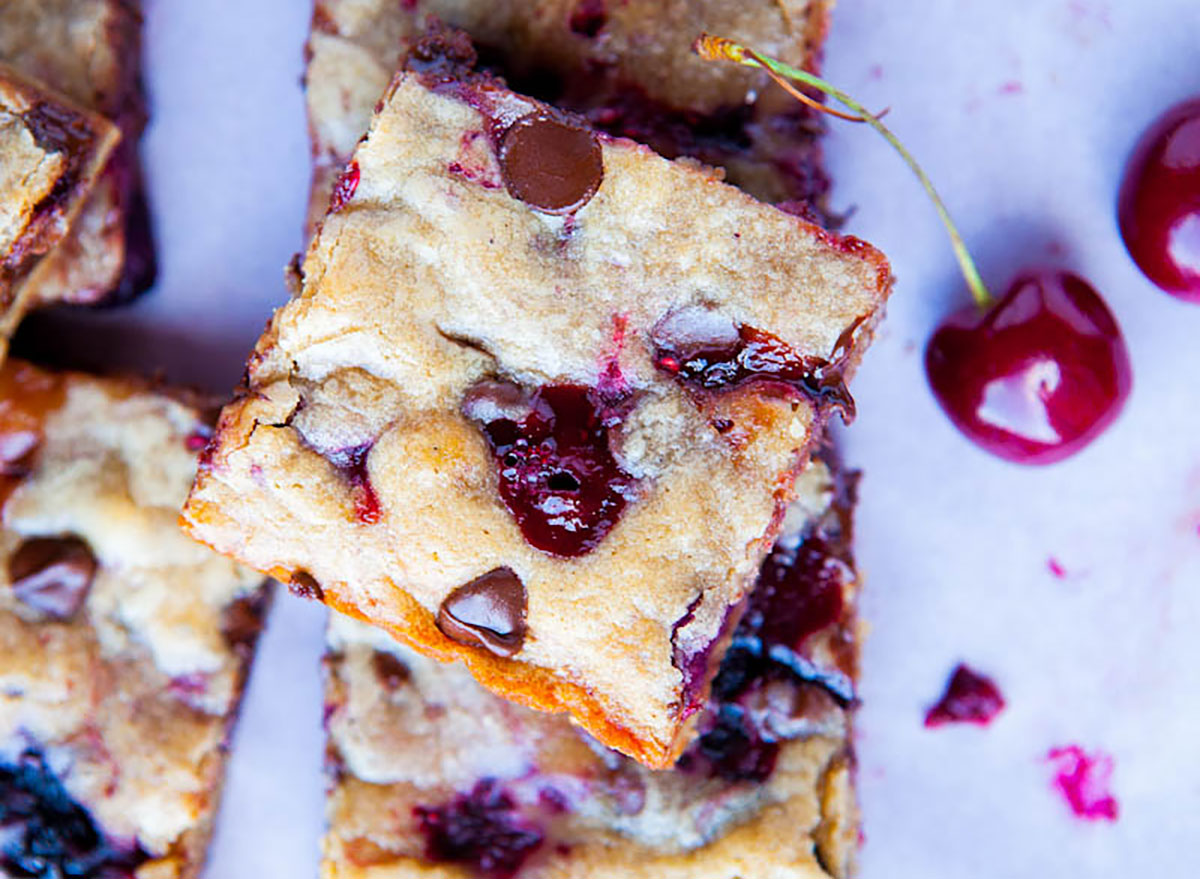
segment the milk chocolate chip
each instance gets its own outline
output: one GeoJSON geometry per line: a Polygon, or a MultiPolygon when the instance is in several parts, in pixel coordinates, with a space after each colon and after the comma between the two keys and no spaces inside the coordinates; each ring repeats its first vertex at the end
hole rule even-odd
{"type": "Polygon", "coordinates": [[[13,592],[22,603],[54,619],[67,620],[74,616],[84,604],[94,579],[97,563],[87,543],[76,536],[57,538],[32,538],[25,541],[9,559],[9,574],[13,592]]]}
{"type": "Polygon", "coordinates": [[[454,590],[443,602],[438,612],[436,623],[441,632],[453,640],[465,645],[482,647],[499,656],[508,657],[521,651],[526,633],[526,614],[527,596],[525,588],[518,575],[506,566],[493,570],[454,590]]]}
{"type": "Polygon", "coordinates": [[[298,570],[292,574],[288,586],[290,592],[298,597],[311,600],[324,601],[324,595],[323,590],[318,581],[306,571],[298,570]]]}
{"type": "Polygon", "coordinates": [[[584,205],[598,190],[604,173],[601,147],[594,133],[587,128],[542,112],[537,112],[518,120],[505,133],[500,146],[499,161],[507,190],[514,197],[537,209],[551,213],[568,213],[584,205]]]}

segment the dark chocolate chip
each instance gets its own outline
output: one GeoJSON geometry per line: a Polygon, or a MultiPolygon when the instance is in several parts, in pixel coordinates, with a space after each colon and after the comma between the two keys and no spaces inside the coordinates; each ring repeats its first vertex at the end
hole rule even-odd
{"type": "Polygon", "coordinates": [[[302,570],[298,570],[291,575],[288,587],[290,592],[298,597],[311,600],[324,601],[324,592],[318,581],[308,572],[302,570]]]}
{"type": "Polygon", "coordinates": [[[267,601],[266,592],[261,590],[239,598],[225,608],[222,617],[221,631],[226,642],[235,653],[243,657],[249,657],[263,627],[267,601]]]}
{"type": "Polygon", "coordinates": [[[406,683],[411,678],[411,672],[407,665],[393,654],[383,651],[375,651],[372,662],[375,673],[381,684],[387,691],[395,691],[406,683]]]}
{"type": "Polygon", "coordinates": [[[34,455],[41,443],[41,436],[34,430],[15,430],[0,434],[0,476],[22,477],[29,473],[32,466],[34,455]]]}
{"type": "Polygon", "coordinates": [[[54,619],[67,620],[74,616],[84,604],[94,579],[97,562],[87,543],[77,537],[70,536],[59,538],[32,538],[25,541],[9,559],[9,574],[13,592],[22,603],[54,619]]]}
{"type": "Polygon", "coordinates": [[[514,197],[537,209],[552,213],[565,213],[573,211],[591,199],[600,186],[604,173],[602,151],[596,135],[587,128],[539,111],[524,117],[513,124],[504,135],[499,152],[500,165],[507,190],[514,197]]]}
{"type": "Polygon", "coordinates": [[[651,339],[657,348],[667,351],[681,363],[705,355],[721,354],[728,356],[737,349],[741,342],[738,325],[727,315],[701,305],[690,305],[674,309],[663,316],[651,330],[651,339]]]}
{"type": "Polygon", "coordinates": [[[437,616],[437,627],[449,638],[463,644],[482,647],[497,655],[507,657],[514,655],[522,649],[526,631],[526,614],[527,596],[525,588],[518,575],[506,566],[493,570],[456,589],[443,601],[437,616]]]}
{"type": "Polygon", "coordinates": [[[486,424],[503,419],[519,422],[526,418],[533,410],[531,395],[524,389],[514,383],[492,380],[483,380],[471,387],[466,394],[461,407],[464,415],[473,421],[486,424]]]}

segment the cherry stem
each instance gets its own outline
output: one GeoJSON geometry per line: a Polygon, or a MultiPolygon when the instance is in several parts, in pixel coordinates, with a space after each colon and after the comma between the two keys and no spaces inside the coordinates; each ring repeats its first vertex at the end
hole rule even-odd
{"type": "Polygon", "coordinates": [[[791,93],[795,93],[788,80],[796,81],[827,95],[857,114],[852,121],[864,122],[876,130],[904,160],[931,199],[949,235],[954,252],[972,296],[980,308],[987,308],[994,302],[994,298],[986,286],[974,261],[944,202],[928,176],[908,150],[881,120],[881,114],[873,114],[848,94],[815,75],[759,53],[731,40],[704,33],[693,45],[693,50],[705,60],[728,60],[747,67],[761,68],[775,81],[791,93]]]}

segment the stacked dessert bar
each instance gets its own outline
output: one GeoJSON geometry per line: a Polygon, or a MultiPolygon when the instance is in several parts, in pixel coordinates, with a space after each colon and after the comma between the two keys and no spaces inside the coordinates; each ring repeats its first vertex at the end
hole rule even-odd
{"type": "Polygon", "coordinates": [[[11,358],[0,370],[0,498],[3,502],[0,578],[0,877],[195,877],[200,870],[217,805],[228,739],[267,600],[262,578],[188,541],[176,521],[210,423],[197,407],[134,382],[53,373],[11,358]]]}
{"type": "Polygon", "coordinates": [[[141,79],[141,14],[137,0],[4,0],[0,5],[0,63],[7,78],[19,78],[94,117],[104,117],[119,133],[119,140],[77,192],[79,202],[60,237],[16,298],[4,299],[0,333],[5,344],[23,315],[35,307],[59,303],[93,303],[128,299],[147,288],[154,278],[154,254],[138,156],[138,143],[146,118],[141,79]]]}
{"type": "Polygon", "coordinates": [[[821,2],[473,2],[333,0],[316,4],[307,83],[315,162],[310,248],[291,270],[293,297],[273,318],[250,359],[243,388],[223,413],[183,515],[197,539],[335,608],[327,663],[330,789],[325,877],[841,877],[851,873],[857,842],[851,727],[858,640],[850,533],[853,482],[821,448],[830,415],[854,413],[846,387],[881,318],[891,282],[888,264],[873,247],[813,225],[825,205],[816,126],[751,72],[703,65],[689,51],[700,30],[722,31],[803,66],[816,64],[828,10],[821,2]]]}
{"type": "MultiPolygon", "coordinates": [[[[196,545],[179,530],[178,516],[212,427],[212,406],[138,382],[53,372],[10,358],[0,366],[0,770],[0,877],[69,877],[162,879],[198,877],[215,817],[229,739],[267,602],[264,578],[196,545]]],[[[130,0],[3,0],[0,4],[0,361],[16,325],[30,309],[55,302],[92,302],[128,296],[149,281],[153,269],[135,150],[144,119],[139,80],[140,14],[130,0]]]]}

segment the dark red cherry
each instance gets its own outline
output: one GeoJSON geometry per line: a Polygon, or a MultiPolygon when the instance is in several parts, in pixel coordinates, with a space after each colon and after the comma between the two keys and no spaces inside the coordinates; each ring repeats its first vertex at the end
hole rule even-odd
{"type": "Polygon", "coordinates": [[[1122,237],[1133,259],[1150,280],[1169,294],[1200,304],[1200,96],[1175,106],[1156,121],[1143,135],[1129,160],[1119,195],[1118,216],[1122,237]]]}
{"type": "Polygon", "coordinates": [[[28,749],[12,763],[0,760],[0,863],[0,877],[71,877],[75,879],[131,879],[150,857],[140,845],[109,839],[83,805],[73,799],[40,752],[28,749]]]}
{"type": "Polygon", "coordinates": [[[565,557],[581,556],[593,550],[615,526],[634,490],[635,479],[621,468],[610,447],[609,429],[620,417],[595,389],[572,385],[546,385],[529,392],[514,385],[498,382],[482,382],[470,391],[463,407],[467,415],[481,424],[498,465],[499,493],[531,546],[547,553],[565,557]]]}
{"type": "Polygon", "coordinates": [[[1099,295],[1085,280],[1066,272],[1044,271],[1019,277],[1005,295],[984,311],[973,305],[952,315],[936,330],[927,347],[925,361],[928,379],[936,398],[956,426],[973,442],[995,455],[1019,463],[1034,465],[1054,463],[1077,453],[1105,430],[1118,416],[1131,389],[1133,370],[1119,325],[1099,295]]]}
{"type": "Polygon", "coordinates": [[[493,779],[483,779],[468,793],[459,795],[449,802],[436,807],[418,806],[414,811],[418,826],[426,841],[426,855],[431,861],[466,865],[487,879],[510,879],[516,875],[528,857],[542,845],[544,836],[540,829],[526,822],[520,815],[512,798],[493,779]]]}

